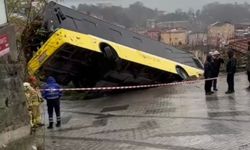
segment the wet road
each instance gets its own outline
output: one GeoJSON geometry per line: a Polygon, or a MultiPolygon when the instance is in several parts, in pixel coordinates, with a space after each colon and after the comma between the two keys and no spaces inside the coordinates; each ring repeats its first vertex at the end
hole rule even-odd
{"type": "Polygon", "coordinates": [[[175,86],[138,91],[126,93],[110,97],[107,97],[89,101],[62,101],[62,107],[63,124],[61,129],[56,129],[45,132],[46,142],[46,149],[57,150],[159,150],[163,149],[176,150],[195,150],[202,149],[221,150],[219,149],[245,150],[250,149],[250,92],[246,88],[248,85],[247,77],[243,73],[236,76],[236,93],[232,95],[224,95],[227,87],[225,77],[219,78],[219,91],[213,95],[209,96],[205,96],[202,82],[190,85],[175,86]]]}

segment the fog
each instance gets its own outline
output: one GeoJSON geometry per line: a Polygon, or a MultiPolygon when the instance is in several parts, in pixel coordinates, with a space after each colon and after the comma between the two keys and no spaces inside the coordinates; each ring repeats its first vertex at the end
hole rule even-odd
{"type": "MultiPolygon", "coordinates": [[[[195,9],[196,10],[201,8],[205,5],[212,2],[216,2],[213,0],[90,0],[59,0],[61,4],[68,6],[76,5],[74,6],[76,6],[81,3],[82,4],[99,4],[112,5],[116,5],[126,7],[133,3],[137,1],[140,1],[144,3],[144,5],[150,8],[155,8],[168,12],[172,12],[179,8],[184,10],[185,11],[191,8],[195,9]]],[[[222,3],[243,3],[247,1],[245,0],[217,0],[217,2],[222,3]]]]}

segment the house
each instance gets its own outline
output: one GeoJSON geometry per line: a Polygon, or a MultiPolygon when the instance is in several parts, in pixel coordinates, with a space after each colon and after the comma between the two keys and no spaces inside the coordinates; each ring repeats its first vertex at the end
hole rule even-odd
{"type": "Polygon", "coordinates": [[[156,27],[156,20],[154,19],[147,19],[146,22],[146,26],[147,28],[151,28],[152,29],[156,27]]]}
{"type": "Polygon", "coordinates": [[[145,32],[144,35],[145,35],[150,38],[155,40],[160,41],[161,37],[161,30],[156,28],[154,29],[152,29],[145,32]]]}
{"type": "Polygon", "coordinates": [[[156,24],[157,27],[162,28],[188,28],[190,26],[190,22],[188,21],[167,21],[165,22],[160,22],[156,24]]]}
{"type": "Polygon", "coordinates": [[[167,44],[176,46],[181,45],[186,45],[188,41],[188,31],[183,29],[174,29],[170,30],[167,30],[162,32],[161,35],[161,41],[167,44]]]}
{"type": "Polygon", "coordinates": [[[246,29],[250,27],[250,22],[241,22],[243,23],[239,23],[235,24],[235,28],[238,29],[246,29]]]}
{"type": "Polygon", "coordinates": [[[203,46],[207,45],[207,33],[199,32],[195,32],[197,33],[190,33],[188,36],[188,44],[191,46],[203,46]]]}
{"type": "Polygon", "coordinates": [[[250,37],[250,22],[246,22],[244,23],[239,23],[235,25],[236,30],[235,31],[235,35],[236,37],[234,38],[243,38],[250,37]]]}
{"type": "Polygon", "coordinates": [[[250,35],[250,28],[246,29],[239,29],[235,30],[235,38],[242,38],[249,37],[250,35]]]}
{"type": "Polygon", "coordinates": [[[228,22],[220,23],[222,22],[216,22],[208,27],[208,44],[212,46],[218,47],[222,47],[227,44],[228,44],[228,40],[229,40],[235,36],[235,26],[232,24],[228,22]]]}

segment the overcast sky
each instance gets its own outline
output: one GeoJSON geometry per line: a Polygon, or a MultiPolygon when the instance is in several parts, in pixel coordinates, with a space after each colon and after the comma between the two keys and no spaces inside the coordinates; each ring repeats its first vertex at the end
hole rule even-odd
{"type": "MultiPolygon", "coordinates": [[[[75,5],[76,6],[81,3],[84,4],[91,4],[106,3],[110,4],[115,5],[126,7],[133,3],[137,1],[139,1],[143,2],[145,6],[152,8],[158,8],[159,10],[163,10],[167,12],[171,12],[179,8],[184,9],[182,10],[187,10],[190,8],[198,9],[202,8],[202,6],[208,3],[215,2],[216,0],[59,0],[59,1],[63,1],[62,4],[69,6],[75,5]]],[[[233,3],[237,2],[239,3],[243,3],[246,1],[250,1],[248,0],[218,0],[217,1],[221,3],[233,3]]]]}

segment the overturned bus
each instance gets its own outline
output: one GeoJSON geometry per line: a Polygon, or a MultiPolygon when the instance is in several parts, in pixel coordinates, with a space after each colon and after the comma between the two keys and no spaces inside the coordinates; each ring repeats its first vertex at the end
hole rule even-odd
{"type": "Polygon", "coordinates": [[[47,38],[39,49],[28,62],[28,69],[30,74],[38,76],[42,80],[49,76],[54,76],[60,84],[66,85],[71,82],[77,87],[115,86],[124,85],[133,85],[157,83],[166,83],[188,79],[190,77],[195,77],[199,78],[203,73],[202,65],[198,59],[194,58],[192,54],[184,51],[153,40],[123,28],[79,12],[58,4],[54,2],[50,2],[46,8],[41,27],[46,31],[47,38]]]}

